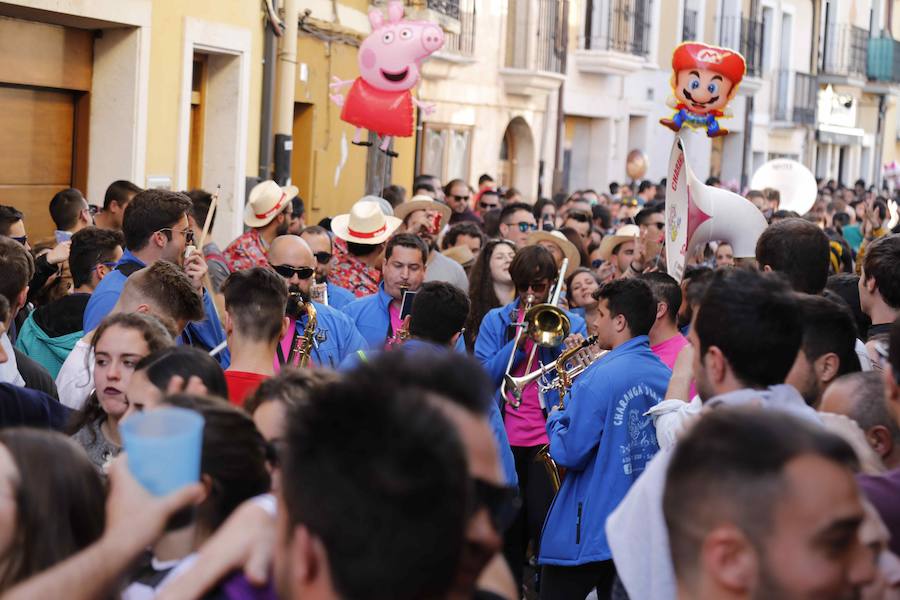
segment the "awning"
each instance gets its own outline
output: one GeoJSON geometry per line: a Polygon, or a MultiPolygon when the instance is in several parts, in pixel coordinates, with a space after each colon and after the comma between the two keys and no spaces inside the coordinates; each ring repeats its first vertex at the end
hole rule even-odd
{"type": "Polygon", "coordinates": [[[832,125],[820,124],[817,129],[816,133],[817,141],[820,143],[842,146],[847,145],[862,145],[863,139],[865,132],[862,128],[854,128],[832,125]]]}

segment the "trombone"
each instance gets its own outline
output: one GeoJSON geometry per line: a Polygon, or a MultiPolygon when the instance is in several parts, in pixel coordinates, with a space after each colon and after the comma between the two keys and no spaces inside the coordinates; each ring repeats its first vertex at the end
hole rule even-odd
{"type": "Polygon", "coordinates": [[[605,355],[609,351],[605,350],[594,356],[587,362],[581,361],[571,367],[567,366],[568,361],[579,352],[592,346],[596,341],[596,336],[590,336],[578,345],[562,353],[556,361],[543,366],[538,370],[519,377],[505,376],[505,387],[516,400],[520,401],[522,393],[525,387],[537,379],[541,393],[556,389],[560,396],[560,408],[563,408],[563,396],[571,386],[575,378],[582,373],[590,366],[605,355]],[[546,381],[546,376],[553,371],[557,371],[557,375],[550,382],[546,381]]]}
{"type": "Polygon", "coordinates": [[[526,376],[537,350],[537,346],[546,347],[556,347],[568,336],[571,326],[569,319],[565,312],[557,306],[564,284],[564,278],[569,262],[567,258],[562,263],[550,302],[532,306],[534,299],[533,293],[528,296],[522,322],[515,325],[518,329],[502,383],[500,389],[501,395],[514,409],[518,409],[521,404],[521,389],[513,392],[513,401],[508,400],[507,389],[513,379],[511,375],[515,354],[523,334],[527,335],[535,344],[529,357],[526,367],[526,376]]]}

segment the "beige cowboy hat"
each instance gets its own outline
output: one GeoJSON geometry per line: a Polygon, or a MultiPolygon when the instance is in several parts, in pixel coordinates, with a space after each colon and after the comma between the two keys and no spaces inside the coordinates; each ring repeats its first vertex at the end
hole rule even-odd
{"type": "MultiPolygon", "coordinates": [[[[599,249],[600,257],[605,260],[609,260],[617,246],[628,241],[634,241],[641,236],[640,226],[629,224],[621,227],[612,235],[605,236],[602,240],[599,249]]],[[[660,244],[649,239],[647,242],[647,253],[648,257],[653,257],[658,253],[660,244]]]]}
{"type": "Polygon", "coordinates": [[[551,232],[543,231],[536,231],[529,234],[526,239],[526,245],[536,245],[541,242],[549,242],[555,244],[563,253],[565,257],[569,260],[565,277],[571,275],[575,270],[581,266],[581,256],[578,250],[574,244],[568,240],[562,232],[555,230],[551,232]]]}
{"type": "Polygon", "coordinates": [[[254,186],[250,191],[249,198],[244,210],[244,223],[249,227],[257,228],[266,226],[289,205],[292,199],[298,195],[298,188],[292,185],[283,187],[279,186],[275,181],[267,180],[254,186]]]}
{"type": "Polygon", "coordinates": [[[331,227],[334,234],[345,241],[370,245],[377,245],[387,240],[402,223],[400,218],[385,215],[378,203],[366,200],[360,200],[353,205],[349,213],[336,216],[331,220],[331,227]]]}
{"type": "Polygon", "coordinates": [[[441,214],[441,227],[448,225],[452,212],[449,206],[437,201],[426,195],[415,195],[410,200],[400,204],[394,208],[394,214],[402,221],[411,213],[420,210],[427,210],[436,211],[441,214]]]}
{"type": "Polygon", "coordinates": [[[468,246],[464,245],[457,245],[459,246],[454,246],[442,251],[443,255],[453,260],[464,267],[474,262],[476,256],[468,246]]]}

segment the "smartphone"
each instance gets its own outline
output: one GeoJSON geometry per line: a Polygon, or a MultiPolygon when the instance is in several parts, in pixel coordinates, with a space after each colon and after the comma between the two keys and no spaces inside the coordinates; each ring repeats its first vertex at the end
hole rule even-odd
{"type": "Polygon", "coordinates": [[[413,303],[417,292],[411,291],[405,291],[403,294],[401,306],[400,317],[401,321],[411,314],[412,310],[413,303]]]}

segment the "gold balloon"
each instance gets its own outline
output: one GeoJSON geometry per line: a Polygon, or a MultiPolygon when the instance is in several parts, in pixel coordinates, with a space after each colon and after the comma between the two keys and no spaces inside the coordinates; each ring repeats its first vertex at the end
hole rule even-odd
{"type": "Polygon", "coordinates": [[[626,168],[626,172],[629,178],[633,180],[638,180],[644,177],[648,169],[648,160],[645,154],[639,150],[632,150],[627,154],[626,168]]]}

